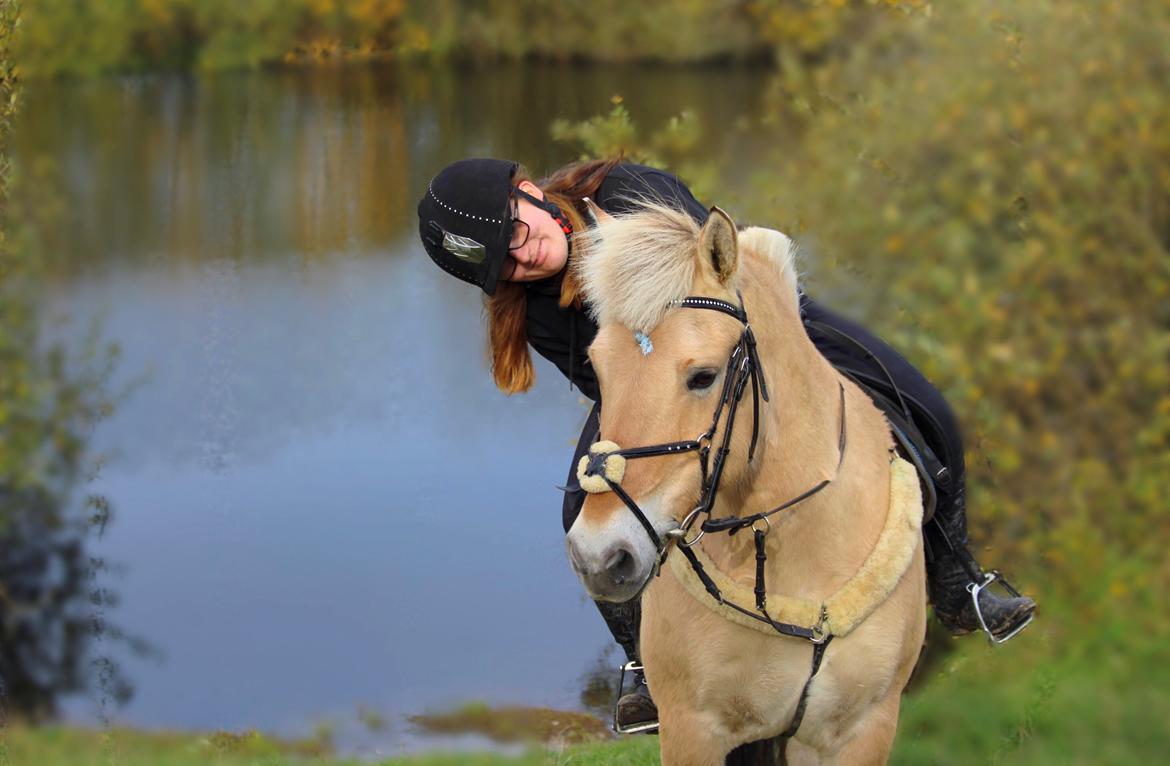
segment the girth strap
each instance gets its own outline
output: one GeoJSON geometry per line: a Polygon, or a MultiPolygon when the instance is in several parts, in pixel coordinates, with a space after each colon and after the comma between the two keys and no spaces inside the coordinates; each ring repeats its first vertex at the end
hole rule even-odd
{"type": "Polygon", "coordinates": [[[814,645],[813,650],[811,672],[802,689],[798,704],[792,720],[787,730],[779,736],[783,739],[790,739],[796,734],[802,722],[807,706],[808,697],[812,682],[819,670],[826,650],[833,636],[829,635],[823,642],[814,645]]]}

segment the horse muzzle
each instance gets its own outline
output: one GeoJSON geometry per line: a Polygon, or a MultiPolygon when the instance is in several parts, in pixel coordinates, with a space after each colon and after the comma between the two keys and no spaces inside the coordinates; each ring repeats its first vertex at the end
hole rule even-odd
{"type": "Polygon", "coordinates": [[[607,545],[598,546],[596,539],[582,540],[583,535],[574,536],[571,529],[566,546],[571,565],[591,598],[604,601],[623,602],[636,597],[642,590],[652,574],[653,558],[648,561],[645,553],[636,550],[635,546],[624,540],[616,540],[607,545]]]}
{"type": "Polygon", "coordinates": [[[624,602],[637,596],[652,576],[656,565],[658,552],[638,521],[619,502],[607,508],[616,498],[612,495],[606,497],[590,497],[566,537],[566,550],[572,567],[590,597],[596,600],[624,602]]]}

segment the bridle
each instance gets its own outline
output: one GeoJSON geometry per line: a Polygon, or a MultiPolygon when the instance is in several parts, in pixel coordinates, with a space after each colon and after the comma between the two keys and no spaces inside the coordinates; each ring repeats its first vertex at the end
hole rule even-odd
{"type": "Polygon", "coordinates": [[[748,462],[753,461],[758,439],[760,399],[770,402],[768,390],[754,335],[741,296],[739,306],[719,299],[693,296],[672,302],[673,307],[713,310],[732,316],[743,324],[743,331],[729,355],[723,386],[710,427],[695,439],[607,451],[591,452],[583,471],[586,476],[600,476],[633,514],[645,530],[656,548],[657,558],[654,573],[658,572],[670,551],[672,543],[676,543],[709,594],[718,602],[770,626],[780,634],[803,638],[819,646],[825,644],[832,637],[823,628],[825,616],[823,611],[817,625],[807,627],[775,621],[767,612],[764,575],[766,560],[765,539],[770,527],[769,517],[794,506],[821,491],[833,481],[843,462],[846,441],[844,389],[840,384],[840,421],[838,442],[839,456],[834,475],[773,509],[744,517],[711,518],[731,440],[738,407],[749,381],[752,389],[753,413],[748,462]],[[679,454],[686,452],[698,452],[702,479],[700,500],[678,526],[660,537],[643,511],[606,469],[606,460],[615,455],[631,459],[679,454]],[[754,531],[756,556],[755,611],[726,600],[691,548],[707,533],[725,532],[732,536],[745,527],[754,531]],[[724,430],[712,462],[711,445],[725,409],[727,411],[724,430]],[[704,517],[696,535],[687,539],[700,516],[704,517]]]}
{"type": "MultiPolygon", "coordinates": [[[[680,527],[688,530],[700,513],[709,514],[715,500],[732,434],[731,427],[748,380],[753,384],[753,432],[748,461],[753,458],[758,435],[758,404],[760,396],[768,402],[768,392],[756,349],[755,339],[743,308],[721,300],[699,297],[688,297],[672,303],[673,306],[717,310],[737,318],[745,327],[729,356],[721,394],[710,427],[695,439],[591,454],[585,474],[605,476],[605,462],[612,455],[619,455],[627,459],[661,456],[693,451],[698,453],[702,474],[701,499],[680,527]],[[729,408],[728,425],[715,455],[713,466],[709,465],[711,443],[725,408],[729,408]]],[[[616,483],[605,477],[609,486],[634,514],[650,536],[661,559],[667,551],[668,543],[664,543],[635,501],[616,483]]]]}

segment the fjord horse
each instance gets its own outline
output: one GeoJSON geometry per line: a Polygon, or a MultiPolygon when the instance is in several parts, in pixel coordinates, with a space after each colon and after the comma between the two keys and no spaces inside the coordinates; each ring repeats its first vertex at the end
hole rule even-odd
{"type": "Polygon", "coordinates": [[[887,422],[867,396],[828,364],[802,327],[792,243],[779,232],[752,227],[741,232],[718,207],[701,228],[685,213],[648,201],[633,213],[601,219],[577,238],[576,274],[600,329],[588,352],[601,388],[600,438],[577,474],[590,493],[566,540],[570,561],[591,598],[619,602],[642,596],[641,654],[650,690],[659,708],[661,758],[666,766],[716,766],[738,745],[785,736],[789,763],[881,764],[887,761],[897,726],[900,696],[919,654],[925,630],[925,595],[919,486],[911,468],[895,457],[887,422]]]}

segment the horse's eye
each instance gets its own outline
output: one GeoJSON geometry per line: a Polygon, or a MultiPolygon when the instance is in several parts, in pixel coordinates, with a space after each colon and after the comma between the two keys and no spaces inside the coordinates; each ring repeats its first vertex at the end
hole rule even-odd
{"type": "Polygon", "coordinates": [[[711,369],[704,369],[693,372],[688,379],[687,384],[688,389],[693,391],[707,389],[713,384],[718,376],[718,371],[711,369]]]}

